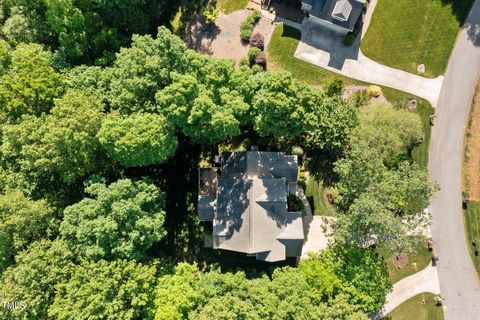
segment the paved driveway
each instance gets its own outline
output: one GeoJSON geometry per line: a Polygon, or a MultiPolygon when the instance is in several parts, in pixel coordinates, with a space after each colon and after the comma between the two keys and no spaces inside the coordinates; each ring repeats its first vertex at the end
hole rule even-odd
{"type": "Polygon", "coordinates": [[[467,248],[463,220],[461,204],[461,173],[464,132],[474,91],[480,72],[480,1],[477,0],[463,29],[461,30],[448,65],[442,90],[438,101],[437,116],[432,132],[429,167],[431,179],[439,182],[441,189],[431,203],[430,210],[432,214],[432,233],[435,244],[434,249],[439,258],[438,269],[441,292],[445,300],[447,320],[480,320],[480,283],[467,248]]]}
{"type": "Polygon", "coordinates": [[[302,24],[302,37],[295,53],[295,57],[329,70],[348,77],[369,83],[382,85],[404,91],[428,100],[435,107],[437,102],[444,76],[440,76],[434,79],[429,79],[403,71],[382,65],[370,59],[363,55],[359,48],[359,37],[352,47],[343,45],[343,36],[325,28],[309,23],[302,24]]]}
{"type": "Polygon", "coordinates": [[[381,317],[386,315],[407,300],[421,293],[428,292],[435,294],[440,294],[440,289],[438,281],[437,269],[430,264],[422,270],[414,274],[399,281],[393,285],[393,290],[387,296],[387,304],[384,306],[375,319],[381,319],[381,317]]]}

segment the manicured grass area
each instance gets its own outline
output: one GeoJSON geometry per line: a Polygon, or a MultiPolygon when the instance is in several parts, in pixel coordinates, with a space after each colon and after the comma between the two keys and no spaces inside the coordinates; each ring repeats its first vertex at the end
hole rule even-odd
{"type": "Polygon", "coordinates": [[[444,320],[443,307],[439,305],[437,305],[437,301],[435,295],[430,293],[423,293],[409,299],[396,308],[391,312],[383,319],[388,320],[444,320]],[[422,301],[425,300],[425,303],[422,301]]]}
{"type": "Polygon", "coordinates": [[[314,177],[310,176],[307,182],[306,187],[305,194],[311,206],[313,215],[329,215],[330,210],[329,209],[326,200],[324,196],[324,187],[322,182],[315,179],[314,177]]]}
{"type": "Polygon", "coordinates": [[[398,269],[393,263],[391,258],[393,254],[393,252],[382,247],[377,248],[379,254],[385,261],[389,274],[390,279],[393,284],[404,278],[424,269],[431,261],[432,256],[432,252],[428,250],[425,246],[423,238],[416,238],[413,248],[413,252],[408,254],[408,263],[404,268],[398,269]],[[416,270],[414,267],[413,263],[416,263],[416,270]]]}
{"type": "Polygon", "coordinates": [[[397,90],[389,88],[383,87],[382,90],[385,96],[388,100],[394,104],[399,102],[403,104],[409,99],[414,98],[417,100],[417,104],[416,113],[420,116],[423,126],[425,137],[424,141],[419,145],[415,147],[412,151],[411,156],[414,162],[418,164],[422,168],[427,169],[428,165],[429,146],[431,133],[430,115],[434,114],[434,110],[432,106],[425,100],[413,96],[407,93],[401,92],[397,90]]]}
{"type": "Polygon", "coordinates": [[[242,9],[246,7],[249,1],[250,0],[218,0],[217,3],[217,8],[221,11],[226,14],[242,9]]]}
{"type": "Polygon", "coordinates": [[[361,43],[361,50],[368,57],[378,62],[413,73],[417,73],[418,64],[424,64],[426,68],[423,76],[434,77],[444,73],[452,49],[458,32],[469,10],[472,0],[382,0],[377,3],[368,31],[361,43]]]}
{"type": "Polygon", "coordinates": [[[464,221],[469,249],[474,264],[476,268],[478,273],[480,274],[480,202],[475,202],[471,201],[468,205],[466,210],[464,210],[464,221]]]}
{"type": "Polygon", "coordinates": [[[295,28],[281,24],[279,24],[274,31],[267,50],[267,57],[268,69],[273,70],[283,70],[288,71],[293,74],[293,76],[300,80],[310,84],[321,84],[333,78],[339,78],[344,80],[345,84],[356,84],[361,82],[359,82],[349,78],[343,77],[327,70],[316,66],[305,61],[295,58],[294,54],[301,38],[301,31],[295,28]]]}
{"type": "MultiPolygon", "coordinates": [[[[267,49],[269,70],[282,70],[289,71],[293,76],[302,81],[312,85],[319,85],[334,78],[339,78],[343,80],[346,85],[353,84],[366,84],[359,81],[349,78],[341,76],[332,72],[296,58],[293,56],[298,45],[301,35],[301,31],[292,27],[279,24],[273,32],[271,40],[267,49]]],[[[424,125],[425,139],[421,144],[412,150],[412,158],[421,167],[426,169],[428,165],[428,157],[431,127],[429,117],[435,111],[427,101],[397,90],[390,88],[382,87],[382,91],[388,100],[393,103],[396,101],[404,102],[410,98],[414,98],[418,101],[417,112],[420,116],[424,125]]]]}

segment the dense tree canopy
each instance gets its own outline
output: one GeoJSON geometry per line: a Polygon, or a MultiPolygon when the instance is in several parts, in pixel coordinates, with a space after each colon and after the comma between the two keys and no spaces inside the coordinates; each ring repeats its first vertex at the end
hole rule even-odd
{"type": "Polygon", "coordinates": [[[125,117],[114,115],[108,117],[103,123],[98,135],[98,139],[109,155],[125,167],[144,166],[163,163],[174,154],[177,146],[177,142],[174,136],[171,126],[164,117],[156,114],[138,113],[125,117]]]}
{"type": "Polygon", "coordinates": [[[127,46],[133,33],[140,34],[152,33],[159,24],[168,20],[174,13],[166,9],[173,7],[174,2],[168,0],[156,1],[152,0],[86,1],[70,0],[66,1],[56,0],[1,0],[0,5],[3,15],[0,21],[3,23],[2,32],[11,44],[15,45],[21,42],[38,42],[48,45],[52,49],[57,51],[58,58],[69,63],[90,63],[105,64],[112,60],[115,52],[122,46],[127,46]]]}
{"type": "Polygon", "coordinates": [[[100,146],[96,136],[103,118],[102,107],[100,103],[87,97],[79,92],[70,91],[63,98],[55,100],[55,105],[50,114],[37,117],[30,115],[23,116],[19,124],[4,125],[3,130],[3,143],[1,147],[1,158],[3,166],[12,172],[19,172],[29,181],[33,187],[41,187],[47,189],[56,185],[68,184],[83,179],[100,167],[103,160],[99,159],[99,152],[100,146]]]}
{"type": "Polygon", "coordinates": [[[11,119],[18,119],[21,115],[28,114],[39,115],[43,113],[48,112],[53,105],[54,98],[59,97],[63,90],[61,80],[61,75],[54,70],[52,66],[52,55],[50,52],[43,50],[41,46],[37,44],[20,44],[15,50],[11,52],[11,65],[8,72],[1,77],[0,82],[0,110],[7,113],[11,119]]]}
{"type": "Polygon", "coordinates": [[[15,302],[24,304],[24,308],[0,308],[0,314],[3,319],[47,319],[47,313],[49,307],[53,301],[55,294],[55,285],[69,279],[74,269],[73,259],[74,255],[63,241],[58,240],[56,241],[43,241],[32,243],[27,250],[19,253],[16,257],[16,265],[7,269],[2,275],[0,289],[0,295],[5,302],[15,302]]]}
{"type": "Polygon", "coordinates": [[[122,179],[107,186],[104,182],[90,181],[84,191],[92,197],[86,198],[75,204],[68,207],[64,210],[64,219],[60,226],[60,232],[62,236],[76,253],[88,259],[141,259],[147,249],[162,238],[166,233],[163,226],[165,212],[163,211],[164,199],[157,187],[144,181],[132,181],[128,179],[122,179]]]}
{"type": "Polygon", "coordinates": [[[96,262],[92,262],[81,265],[74,269],[71,278],[57,284],[55,298],[48,311],[48,315],[55,319],[144,319],[147,305],[151,298],[151,294],[155,286],[155,275],[156,271],[154,267],[138,264],[132,261],[118,260],[109,262],[103,260],[96,262]]]}
{"type": "Polygon", "coordinates": [[[276,269],[270,278],[265,276],[248,280],[243,272],[221,274],[214,271],[199,275],[196,265],[178,264],[173,273],[162,276],[159,280],[156,291],[155,306],[151,313],[157,319],[237,319],[242,316],[247,319],[367,319],[366,314],[378,309],[385,301],[385,295],[391,288],[383,262],[377,259],[373,251],[353,248],[335,247],[301,262],[298,268],[287,267],[276,269]],[[235,307],[230,303],[236,303],[235,307]]]}
{"type": "Polygon", "coordinates": [[[18,251],[26,248],[28,244],[35,240],[39,240],[47,233],[53,218],[53,210],[45,200],[34,200],[27,198],[20,190],[7,190],[4,194],[0,194],[0,271],[4,270],[7,266],[13,263],[14,257],[18,251]]]}

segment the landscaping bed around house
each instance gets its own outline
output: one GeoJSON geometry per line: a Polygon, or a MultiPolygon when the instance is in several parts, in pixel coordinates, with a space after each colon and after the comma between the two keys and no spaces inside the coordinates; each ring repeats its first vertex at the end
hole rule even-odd
{"type": "Polygon", "coordinates": [[[392,311],[385,317],[382,319],[387,320],[444,320],[443,307],[438,304],[436,295],[429,293],[422,293],[411,298],[406,301],[392,311]]]}
{"type": "Polygon", "coordinates": [[[364,54],[377,62],[413,73],[417,73],[417,67],[421,64],[425,64],[425,71],[422,75],[428,77],[435,77],[444,73],[458,32],[468,13],[473,0],[461,0],[457,1],[447,0],[380,0],[377,4],[370,24],[366,34],[361,43],[361,49],[364,54]]]}

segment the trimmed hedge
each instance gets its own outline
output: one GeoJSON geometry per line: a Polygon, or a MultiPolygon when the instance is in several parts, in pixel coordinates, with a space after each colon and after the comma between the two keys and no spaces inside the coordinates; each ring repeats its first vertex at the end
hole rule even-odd
{"type": "Polygon", "coordinates": [[[343,41],[343,43],[347,46],[352,46],[355,41],[356,37],[354,34],[350,33],[346,35],[343,41]]]}
{"type": "Polygon", "coordinates": [[[259,20],[260,20],[261,16],[260,12],[256,11],[254,11],[241,23],[240,30],[240,36],[243,41],[249,41],[251,36],[252,36],[253,30],[254,27],[259,20]]]}

